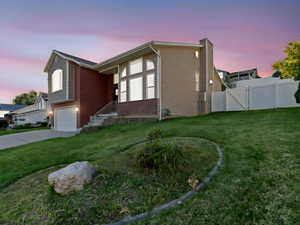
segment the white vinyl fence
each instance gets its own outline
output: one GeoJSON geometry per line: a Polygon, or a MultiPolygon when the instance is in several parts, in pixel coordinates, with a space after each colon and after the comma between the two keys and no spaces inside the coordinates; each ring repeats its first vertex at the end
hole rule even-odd
{"type": "Polygon", "coordinates": [[[260,85],[258,84],[246,86],[241,86],[236,88],[228,89],[223,92],[216,92],[212,93],[212,112],[229,111],[238,111],[249,110],[268,109],[286,107],[300,107],[300,104],[297,104],[294,95],[298,88],[298,82],[291,80],[281,80],[274,83],[268,84],[264,84],[260,85]]]}

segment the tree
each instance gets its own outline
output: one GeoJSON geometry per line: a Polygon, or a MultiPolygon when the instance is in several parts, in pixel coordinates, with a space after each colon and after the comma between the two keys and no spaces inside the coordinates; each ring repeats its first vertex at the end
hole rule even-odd
{"type": "MultiPolygon", "coordinates": [[[[300,80],[300,40],[298,41],[289,43],[285,50],[284,51],[287,55],[285,59],[277,62],[273,64],[273,69],[274,69],[280,72],[280,76],[282,79],[289,78],[294,78],[294,80],[300,80]]],[[[297,103],[300,103],[300,83],[298,89],[295,95],[295,96],[297,103]]]]}
{"type": "Polygon", "coordinates": [[[31,91],[28,93],[23,93],[17,96],[13,99],[13,103],[16,104],[26,105],[30,105],[34,104],[35,100],[37,96],[37,92],[35,91],[31,91]]]}

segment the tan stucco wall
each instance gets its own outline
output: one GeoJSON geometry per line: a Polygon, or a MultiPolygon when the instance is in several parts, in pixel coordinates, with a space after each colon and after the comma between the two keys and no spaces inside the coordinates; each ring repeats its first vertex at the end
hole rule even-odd
{"type": "Polygon", "coordinates": [[[159,50],[161,58],[161,98],[162,110],[169,109],[171,113],[171,116],[193,116],[198,115],[198,96],[199,92],[196,89],[195,74],[197,70],[200,74],[200,63],[199,59],[195,55],[196,50],[200,51],[200,48],[194,47],[175,47],[157,46],[156,48],[159,50]]]}
{"type": "Polygon", "coordinates": [[[200,60],[201,68],[200,67],[201,75],[201,81],[199,97],[200,114],[206,114],[210,112],[211,112],[211,96],[214,89],[214,88],[218,89],[217,83],[214,82],[214,80],[218,79],[215,77],[215,73],[213,57],[213,44],[207,39],[203,39],[199,41],[202,46],[203,44],[203,48],[201,48],[200,56],[200,60]],[[210,84],[210,80],[212,80],[213,84],[210,84]]]}
{"type": "Polygon", "coordinates": [[[220,78],[219,75],[215,69],[213,79],[213,85],[212,90],[213,92],[222,91],[222,83],[220,78]]]}

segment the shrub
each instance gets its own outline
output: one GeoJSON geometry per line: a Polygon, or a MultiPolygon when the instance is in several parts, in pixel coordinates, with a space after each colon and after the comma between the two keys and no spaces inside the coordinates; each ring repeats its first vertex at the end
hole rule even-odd
{"type": "Polygon", "coordinates": [[[30,123],[25,123],[27,124],[19,125],[15,126],[14,129],[24,129],[33,128],[33,125],[30,123]]]}
{"type": "Polygon", "coordinates": [[[47,127],[48,126],[48,122],[37,122],[36,126],[39,127],[47,127]]]}
{"type": "Polygon", "coordinates": [[[171,116],[171,112],[168,108],[164,108],[163,110],[162,108],[162,116],[165,117],[171,116]]]}
{"type": "Polygon", "coordinates": [[[163,137],[163,133],[161,129],[159,128],[155,128],[157,129],[153,129],[152,132],[151,130],[147,136],[147,141],[152,142],[154,142],[162,138],[163,137]]]}
{"type": "Polygon", "coordinates": [[[186,164],[186,160],[182,150],[181,146],[171,142],[167,143],[162,143],[161,139],[163,136],[163,132],[159,129],[155,129],[148,134],[147,138],[148,142],[144,145],[138,153],[136,157],[136,165],[140,168],[147,169],[151,169],[161,171],[173,172],[178,170],[182,168],[186,164]]]}
{"type": "Polygon", "coordinates": [[[0,128],[4,128],[4,129],[8,127],[8,121],[6,120],[0,120],[0,128]]]}

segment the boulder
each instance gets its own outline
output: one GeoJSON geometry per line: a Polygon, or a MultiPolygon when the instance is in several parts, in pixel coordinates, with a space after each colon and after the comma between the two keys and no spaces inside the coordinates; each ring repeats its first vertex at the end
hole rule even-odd
{"type": "Polygon", "coordinates": [[[48,179],[48,183],[52,186],[53,186],[55,191],[60,194],[65,195],[66,195],[74,191],[78,191],[83,189],[85,184],[87,184],[91,182],[96,172],[96,168],[86,161],[82,161],[84,162],[76,162],[71,164],[66,167],[49,174],[48,179]]]}

